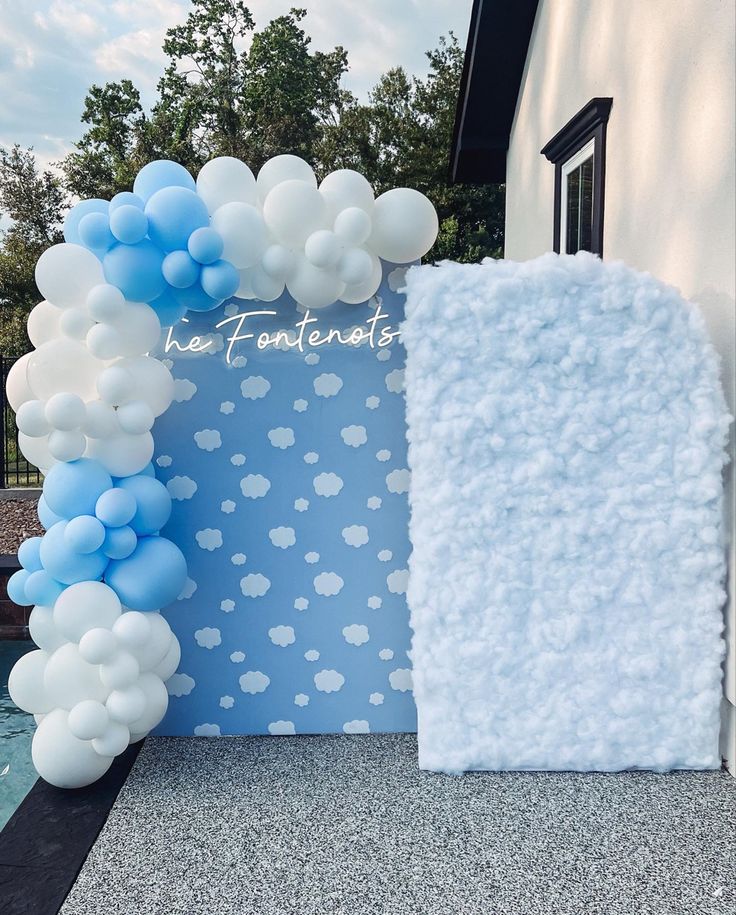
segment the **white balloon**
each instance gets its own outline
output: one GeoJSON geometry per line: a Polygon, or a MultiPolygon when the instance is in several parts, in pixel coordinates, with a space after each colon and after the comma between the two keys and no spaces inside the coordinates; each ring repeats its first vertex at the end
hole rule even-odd
{"type": "Polygon", "coordinates": [[[72,642],[79,642],[83,635],[92,629],[101,628],[110,629],[121,614],[121,605],[116,592],[102,581],[84,581],[69,585],[56,600],[53,615],[54,623],[59,633],[72,642]]]}
{"type": "Polygon", "coordinates": [[[123,366],[116,364],[106,368],[98,375],[96,383],[97,391],[101,399],[112,406],[118,406],[133,399],[136,389],[136,380],[133,374],[123,366]]]}
{"type": "Polygon", "coordinates": [[[246,299],[255,299],[255,294],[252,288],[251,278],[253,267],[241,269],[239,272],[240,278],[240,284],[235,294],[235,298],[246,299]]]}
{"type": "Polygon", "coordinates": [[[111,719],[120,723],[128,725],[142,716],[146,706],[146,695],[139,685],[134,685],[125,689],[112,691],[106,701],[106,707],[111,719]]]}
{"type": "Polygon", "coordinates": [[[286,154],[271,158],[261,167],[257,179],[257,188],[260,200],[264,201],[272,189],[280,183],[289,180],[299,180],[315,188],[317,187],[317,181],[311,166],[304,160],[294,155],[286,154]]]}
{"type": "Polygon", "coordinates": [[[336,271],[338,276],[346,285],[355,286],[368,282],[373,274],[373,262],[370,254],[362,248],[353,247],[344,251],[337,264],[336,271]]]}
{"type": "Polygon", "coordinates": [[[173,635],[165,618],[156,612],[146,612],[144,615],[150,624],[151,630],[149,637],[141,646],[129,646],[129,649],[139,662],[141,671],[151,671],[158,665],[168,652],[173,635]]]}
{"type": "Polygon", "coordinates": [[[349,207],[357,207],[370,214],[374,205],[374,194],[371,185],[363,175],[351,169],[341,169],[328,174],[320,185],[320,191],[327,202],[330,216],[333,221],[341,211],[349,207]]]}
{"type": "Polygon", "coordinates": [[[82,740],[89,740],[102,736],[105,732],[110,722],[106,706],[96,700],[83,700],[75,705],[69,712],[68,721],[69,729],[74,736],[82,740]]]}
{"type": "Polygon", "coordinates": [[[86,335],[86,346],[95,357],[102,360],[110,360],[122,355],[123,347],[121,335],[118,329],[110,323],[98,323],[93,326],[86,335]]]}
{"type": "Polygon", "coordinates": [[[86,404],[86,420],[83,427],[84,434],[92,438],[99,438],[112,437],[120,432],[115,409],[109,404],[99,400],[93,400],[86,404]]]}
{"type": "Polygon", "coordinates": [[[54,787],[70,789],[83,787],[92,783],[101,777],[110,767],[113,757],[100,755],[95,751],[91,742],[79,739],[71,733],[68,723],[68,712],[62,709],[56,709],[44,717],[34,736],[32,744],[32,758],[34,766],[41,777],[54,787]]]}
{"type": "Polygon", "coordinates": [[[263,217],[267,226],[279,242],[286,246],[301,248],[312,233],[328,225],[327,205],[325,199],[317,189],[300,180],[289,180],[276,185],[266,198],[263,205],[263,217]]]}
{"type": "Polygon", "coordinates": [[[49,426],[62,431],[69,431],[80,428],[86,420],[86,410],[84,401],[77,395],[67,392],[60,392],[50,397],[45,406],[45,417],[49,426]]]}
{"type": "Polygon", "coordinates": [[[274,301],[280,297],[284,291],[285,285],[284,280],[275,279],[268,275],[259,264],[250,269],[251,287],[256,298],[264,302],[269,302],[274,301]]]}
{"type": "Polygon", "coordinates": [[[79,245],[63,243],[52,246],[44,251],[36,264],[35,273],[36,284],[42,295],[50,302],[62,309],[83,305],[90,290],[95,286],[105,282],[102,266],[97,257],[89,250],[79,245]]]}
{"type": "Polygon", "coordinates": [[[35,714],[33,715],[36,725],[39,725],[44,718],[46,717],[45,714],[35,714]]]}
{"type": "Polygon", "coordinates": [[[147,304],[129,302],[120,318],[111,322],[119,334],[121,349],[117,355],[125,357],[136,356],[147,352],[155,346],[161,334],[161,327],[159,319],[155,311],[147,304]]]}
{"type": "Polygon", "coordinates": [[[279,244],[273,244],[268,247],[261,258],[261,265],[266,274],[275,279],[286,280],[295,267],[296,261],[295,254],[291,249],[279,244]]]}
{"type": "Polygon", "coordinates": [[[144,646],[151,636],[152,627],[147,614],[139,611],[125,611],[113,624],[112,630],[117,639],[128,648],[138,648],[144,646]]]}
{"type": "Polygon", "coordinates": [[[123,477],[141,472],[150,462],[154,452],[154,441],[150,431],[139,435],[121,433],[109,439],[88,439],[87,443],[86,456],[99,461],[112,476],[123,477]]]}
{"type": "Polygon", "coordinates": [[[64,335],[70,338],[78,340],[84,340],[88,332],[94,325],[94,321],[83,308],[75,307],[67,309],[61,313],[61,317],[59,323],[59,328],[64,335]]]}
{"type": "Polygon", "coordinates": [[[235,157],[223,156],[211,160],[202,167],[196,181],[197,193],[204,201],[211,216],[221,206],[230,202],[242,202],[255,205],[258,201],[258,196],[255,177],[248,165],[235,157]]]}
{"type": "Polygon", "coordinates": [[[252,266],[258,262],[269,244],[268,231],[261,212],[249,203],[233,202],[220,206],[212,216],[211,225],[222,237],[224,245],[222,257],[239,269],[252,266]]]}
{"type": "Polygon", "coordinates": [[[142,400],[148,404],[155,416],[161,415],[170,405],[173,399],[174,389],[174,380],[169,370],[162,362],[155,358],[147,356],[137,356],[120,360],[115,366],[129,371],[135,382],[130,400],[142,400]]]}
{"type": "Polygon", "coordinates": [[[321,268],[328,268],[334,266],[338,261],[341,255],[343,246],[340,240],[333,231],[322,229],[313,233],[306,239],[304,252],[308,261],[315,266],[321,268]]]}
{"type": "Polygon", "coordinates": [[[338,278],[333,271],[325,271],[313,266],[302,254],[297,257],[297,266],[292,276],[288,279],[287,286],[289,292],[295,300],[308,308],[315,309],[321,308],[331,304],[341,297],[345,285],[338,278]]]}
{"type": "Polygon", "coordinates": [[[372,256],[372,272],[370,278],[362,284],[358,284],[354,286],[346,286],[341,296],[341,300],[348,304],[358,304],[369,300],[378,290],[382,281],[382,266],[378,257],[372,256]]]}
{"type": "Polygon", "coordinates": [[[145,708],[143,714],[129,725],[131,734],[148,732],[158,725],[163,718],[168,706],[168,692],[161,679],[151,672],[141,674],[136,684],[138,688],[142,689],[145,695],[145,708]]]}
{"type": "Polygon", "coordinates": [[[56,460],[51,454],[48,447],[48,441],[47,437],[37,438],[32,438],[19,431],[18,440],[19,448],[28,462],[39,469],[44,475],[56,462],[56,460]]]}
{"type": "Polygon", "coordinates": [[[61,646],[50,656],[45,668],[43,679],[46,692],[53,699],[54,705],[68,710],[84,699],[94,699],[104,703],[109,691],[100,680],[98,667],[87,663],[81,656],[77,645],[70,642],[61,646]]]}
{"type": "Polygon", "coordinates": [[[104,363],[94,357],[82,343],[66,338],[62,338],[45,343],[30,354],[27,371],[28,382],[36,397],[45,401],[58,392],[69,392],[77,395],[83,400],[92,399],[95,395],[95,383],[98,373],[104,369],[104,363]]]}
{"type": "Polygon", "coordinates": [[[52,652],[66,641],[56,628],[53,621],[53,608],[37,605],[31,612],[28,623],[29,633],[33,641],[42,649],[48,652],[52,652]]]}
{"type": "Polygon", "coordinates": [[[166,655],[158,665],[153,669],[152,673],[156,674],[163,682],[167,681],[175,672],[179,665],[181,657],[181,648],[177,638],[172,635],[172,641],[166,655]]]}
{"type": "Polygon", "coordinates": [[[19,430],[28,436],[33,438],[37,438],[48,434],[49,430],[49,425],[46,419],[45,412],[45,406],[43,402],[39,400],[29,400],[22,404],[18,409],[16,416],[16,424],[19,430]]]}
{"type": "Polygon", "coordinates": [[[32,309],[27,319],[27,332],[30,340],[34,347],[39,347],[44,343],[61,335],[60,319],[64,312],[44,299],[32,309]]]}
{"type": "Polygon", "coordinates": [[[130,733],[128,728],[124,725],[115,721],[110,721],[106,730],[101,736],[92,740],[92,746],[96,753],[102,756],[116,756],[122,753],[128,746],[130,739],[130,733]]]}
{"type": "Polygon", "coordinates": [[[14,362],[9,371],[6,381],[6,394],[8,402],[16,413],[22,403],[37,398],[30,386],[27,375],[29,361],[34,352],[30,352],[22,356],[14,362]]]}
{"type": "Polygon", "coordinates": [[[139,662],[129,651],[120,651],[111,659],[100,666],[100,678],[104,685],[111,689],[124,689],[132,685],[137,681],[140,671],[139,662]]]}
{"type": "Polygon", "coordinates": [[[79,641],[79,653],[84,660],[91,664],[102,664],[112,659],[118,649],[118,640],[110,629],[100,627],[91,629],[84,633],[79,641]]]}
{"type": "Polygon", "coordinates": [[[48,437],[48,451],[55,460],[63,462],[67,462],[76,460],[84,455],[86,447],[86,439],[83,433],[79,430],[69,431],[63,431],[53,430],[48,437]]]}
{"type": "Polygon", "coordinates": [[[151,409],[148,404],[143,401],[132,401],[118,408],[117,413],[118,422],[122,431],[132,434],[141,434],[150,431],[154,423],[155,418],[151,409]]]}
{"type": "Polygon", "coordinates": [[[88,294],[86,300],[87,309],[90,315],[95,321],[104,322],[114,321],[122,316],[126,303],[122,292],[114,285],[104,283],[92,288],[88,294]]]}
{"type": "Polygon", "coordinates": [[[372,228],[371,218],[365,210],[358,207],[352,206],[338,212],[334,222],[334,232],[345,244],[360,246],[369,238],[372,228]]]}
{"type": "Polygon", "coordinates": [[[395,263],[408,263],[419,259],[433,246],[438,233],[438,218],[432,203],[421,192],[408,188],[395,188],[379,196],[376,201],[372,216],[373,229],[369,241],[369,246],[374,253],[385,260],[395,263]]]}
{"type": "Polygon", "coordinates": [[[55,704],[55,697],[44,687],[44,673],[51,655],[45,650],[33,650],[22,656],[14,665],[10,673],[8,681],[8,690],[11,698],[16,705],[24,711],[35,714],[43,714],[51,711],[55,704]]]}

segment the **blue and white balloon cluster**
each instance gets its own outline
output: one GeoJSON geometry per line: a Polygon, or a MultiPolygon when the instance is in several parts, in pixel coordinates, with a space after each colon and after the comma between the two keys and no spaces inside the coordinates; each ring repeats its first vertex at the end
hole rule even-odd
{"type": "Polygon", "coordinates": [[[31,753],[41,776],[58,787],[78,787],[98,779],[130,741],[140,739],[163,718],[168,702],[164,682],[176,671],[180,646],[158,610],[176,598],[186,579],[186,561],[176,546],[158,534],[171,510],[168,492],[152,475],[153,424],[173,400],[174,384],[168,368],[149,355],[164,327],[173,325],[189,311],[210,311],[230,297],[275,301],[286,289],[302,307],[316,309],[337,301],[363,303],[376,293],[382,277],[381,259],[406,264],[426,254],[438,234],[435,208],[422,193],[402,187],[375,197],[368,181],[352,169],[332,172],[319,185],[310,165],[296,156],[280,155],[264,163],[256,178],[244,162],[225,156],[206,163],[195,180],[180,164],[163,160],[149,163],[137,174],[132,192],[119,193],[111,200],[83,200],[70,211],[64,225],[65,242],[45,250],[36,266],[36,283],[44,299],[30,313],[27,332],[35,349],[17,361],[7,377],[7,399],[17,415],[20,450],[46,477],[38,514],[47,533],[24,543],[18,554],[23,567],[10,581],[10,596],[20,604],[32,605],[30,632],[39,647],[16,663],[8,683],[14,701],[39,721],[31,753]]]}

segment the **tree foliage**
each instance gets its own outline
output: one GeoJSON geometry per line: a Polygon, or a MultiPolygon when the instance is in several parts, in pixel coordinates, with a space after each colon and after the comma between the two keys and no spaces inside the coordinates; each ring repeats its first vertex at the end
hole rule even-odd
{"type": "Polygon", "coordinates": [[[428,76],[415,79],[398,66],[380,77],[367,101],[360,101],[340,86],[348,67],[347,52],[339,46],[327,53],[313,50],[302,24],[307,12],[296,7],[259,30],[244,0],[193,0],[186,21],[168,30],[163,47],[168,60],[157,86],[157,97],[149,112],[144,110],[138,89],[129,78],[89,88],[80,117],[85,131],[59,165],[60,176],[38,171],[32,151],[15,148],[0,155],[0,211],[13,222],[0,239],[0,302],[3,319],[2,349],[20,351],[27,346],[19,318],[37,301],[32,268],[43,249],[60,238],[60,224],[67,198],[109,197],[132,186],[134,176],[145,163],[156,158],[173,158],[196,174],[205,161],[220,154],[240,157],[256,172],[266,159],[281,153],[294,153],[310,161],[320,177],[336,168],[351,167],[364,173],[378,194],[394,186],[413,186],[433,200],[440,218],[440,235],[428,258],[470,261],[500,254],[502,242],[503,189],[496,186],[461,186],[448,183],[449,154],[464,52],[452,33],[428,53],[428,76]]]}

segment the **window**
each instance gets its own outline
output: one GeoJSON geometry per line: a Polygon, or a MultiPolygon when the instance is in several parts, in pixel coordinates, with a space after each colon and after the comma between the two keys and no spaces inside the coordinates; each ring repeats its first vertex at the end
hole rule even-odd
{"type": "Polygon", "coordinates": [[[553,245],[557,253],[574,253],[582,249],[603,256],[603,226],[606,128],[612,102],[611,98],[594,98],[570,120],[541,151],[555,167],[554,214],[553,245]]]}

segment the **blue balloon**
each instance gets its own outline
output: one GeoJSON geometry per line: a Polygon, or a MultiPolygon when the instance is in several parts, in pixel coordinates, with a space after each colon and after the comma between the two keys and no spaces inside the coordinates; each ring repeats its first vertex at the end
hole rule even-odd
{"type": "Polygon", "coordinates": [[[136,244],[144,239],[148,230],[148,220],[141,208],[126,204],[117,208],[111,213],[109,222],[111,232],[115,239],[126,244],[136,244]]]}
{"type": "Polygon", "coordinates": [[[25,569],[17,570],[8,580],[7,587],[7,592],[8,596],[12,602],[20,606],[27,606],[33,602],[26,597],[25,586],[28,579],[32,573],[25,569]]]}
{"type": "Polygon", "coordinates": [[[133,190],[135,194],[146,202],[156,192],[166,187],[174,186],[183,187],[195,192],[196,186],[195,181],[186,169],[179,164],[170,160],[156,160],[144,166],[139,172],[134,181],[133,190]]]}
{"type": "Polygon", "coordinates": [[[176,301],[185,308],[197,312],[208,312],[218,307],[222,302],[222,300],[213,298],[206,293],[199,282],[186,289],[172,289],[172,293],[176,301]]]}
{"type": "Polygon", "coordinates": [[[167,285],[165,291],[157,298],[149,302],[150,307],[154,309],[158,317],[162,328],[171,327],[178,323],[186,313],[187,309],[186,305],[179,304],[174,297],[172,287],[167,285]]]}
{"type": "Polygon", "coordinates": [[[210,264],[219,259],[223,252],[224,246],[222,238],[218,232],[214,229],[209,227],[204,227],[196,230],[191,234],[188,240],[187,246],[189,254],[202,265],[210,264]]]}
{"type": "Polygon", "coordinates": [[[100,199],[89,199],[82,201],[74,206],[66,215],[63,226],[63,233],[65,241],[72,244],[83,245],[78,230],[79,224],[84,216],[93,213],[98,213],[107,214],[109,207],[108,201],[100,199]]]}
{"type": "Polygon", "coordinates": [[[39,536],[34,536],[24,541],[20,546],[18,550],[18,559],[22,567],[30,572],[33,572],[42,569],[42,564],[40,558],[40,546],[42,538],[39,536]]]}
{"type": "Polygon", "coordinates": [[[130,526],[123,526],[108,529],[106,533],[102,549],[106,556],[112,559],[117,560],[124,559],[131,555],[137,546],[138,540],[136,533],[130,526]]]}
{"type": "Polygon", "coordinates": [[[51,576],[64,584],[71,584],[82,581],[100,579],[107,566],[109,560],[101,550],[86,554],[77,553],[68,544],[65,537],[65,532],[68,522],[62,521],[50,529],[43,537],[40,553],[44,568],[51,576]]]}
{"type": "Polygon", "coordinates": [[[129,524],[136,512],[137,507],[135,498],[133,493],[127,492],[120,488],[116,487],[109,489],[98,498],[95,508],[95,515],[105,526],[114,528],[129,524]]]}
{"type": "Polygon", "coordinates": [[[148,232],[152,241],[165,251],[170,251],[186,248],[189,237],[198,228],[209,226],[209,214],[205,203],[194,191],[181,187],[167,187],[156,192],[146,203],[145,213],[148,218],[149,227],[148,232]]]}
{"type": "Polygon", "coordinates": [[[171,498],[167,489],[160,481],[149,476],[136,475],[119,480],[118,487],[133,496],[137,505],[137,512],[129,524],[139,536],[157,534],[168,520],[171,513],[171,498]]]}
{"type": "Polygon", "coordinates": [[[170,285],[176,288],[187,288],[198,281],[200,273],[200,266],[187,251],[177,250],[168,254],[163,261],[162,271],[165,278],[170,285]]]}
{"type": "Polygon", "coordinates": [[[70,519],[80,515],[90,515],[94,513],[96,503],[101,494],[112,487],[112,478],[98,461],[80,457],[77,461],[56,463],[49,471],[44,481],[43,496],[47,507],[55,514],[63,518],[70,519]]]}
{"type": "Polygon", "coordinates": [[[172,542],[161,536],[141,537],[133,554],[127,559],[110,561],[104,580],[117,594],[122,603],[128,608],[146,611],[156,610],[169,604],[177,598],[185,585],[187,573],[186,562],[182,553],[172,542]]]}
{"type": "Polygon", "coordinates": [[[147,238],[134,245],[117,244],[104,256],[103,269],[107,281],[120,289],[128,300],[139,302],[149,302],[161,295],[167,285],[161,271],[164,253],[147,238]]]}
{"type": "Polygon", "coordinates": [[[60,595],[65,589],[65,585],[56,580],[46,570],[40,570],[32,573],[27,580],[25,584],[25,594],[30,603],[45,606],[52,606],[60,595]]]}
{"type": "Polygon", "coordinates": [[[117,194],[111,199],[109,206],[109,214],[111,215],[118,208],[124,206],[133,206],[142,211],[144,208],[144,201],[138,196],[131,192],[125,191],[117,194]]]}
{"type": "Polygon", "coordinates": [[[106,532],[105,527],[96,517],[89,515],[81,515],[69,520],[65,530],[65,539],[68,545],[76,552],[84,554],[92,553],[99,549],[103,544],[106,532]]]}
{"type": "Polygon", "coordinates": [[[95,252],[105,252],[115,243],[115,239],[110,229],[110,221],[107,214],[99,213],[89,213],[82,218],[78,226],[78,233],[83,245],[95,252]]]}
{"type": "Polygon", "coordinates": [[[223,300],[231,297],[237,290],[240,284],[240,277],[238,272],[232,264],[224,260],[218,260],[212,264],[203,266],[201,273],[201,285],[206,294],[215,299],[223,300]]]}
{"type": "Polygon", "coordinates": [[[61,520],[63,520],[61,516],[54,513],[49,507],[43,494],[42,494],[38,501],[37,511],[40,522],[45,530],[47,530],[61,520]]]}

